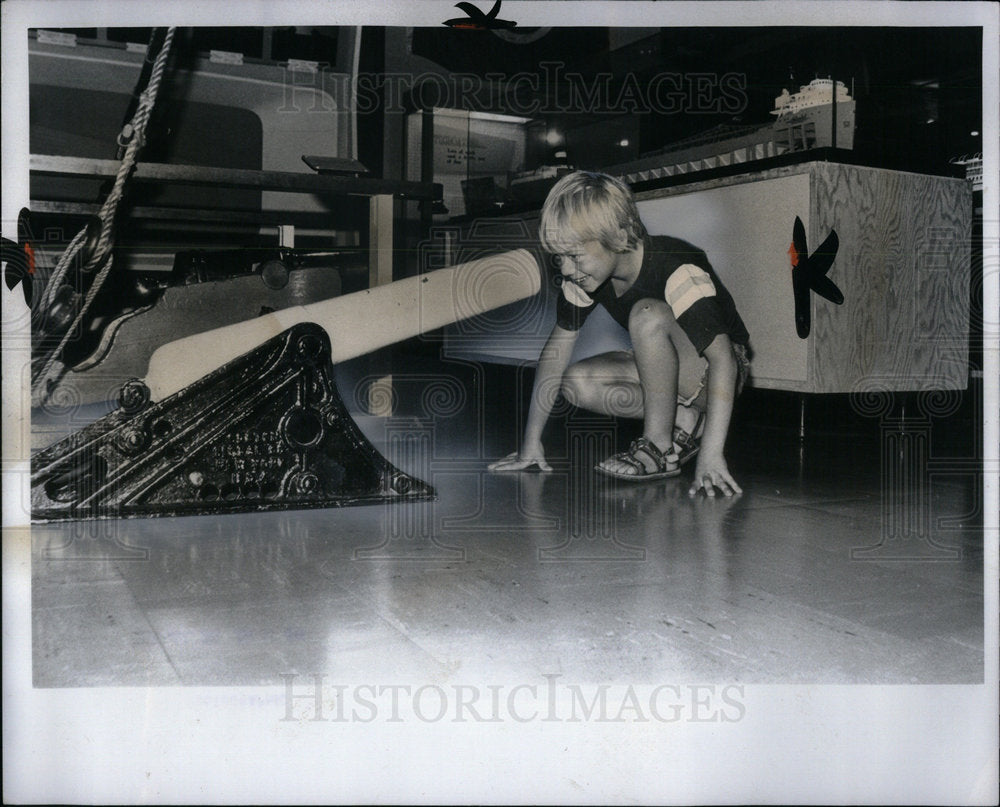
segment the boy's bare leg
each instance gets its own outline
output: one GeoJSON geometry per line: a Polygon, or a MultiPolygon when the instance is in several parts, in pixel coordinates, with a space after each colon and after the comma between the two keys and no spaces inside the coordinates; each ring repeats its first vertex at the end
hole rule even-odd
{"type": "Polygon", "coordinates": [[[699,436],[693,432],[697,425],[701,410],[694,406],[686,406],[678,403],[675,418],[675,425],[684,431],[696,438],[699,436]]]}
{"type": "Polygon", "coordinates": [[[653,299],[642,299],[634,306],[630,315],[629,332],[633,345],[637,370],[643,392],[644,418],[643,435],[664,452],[672,450],[672,438],[677,402],[679,360],[672,330],[676,323],[671,310],[666,302],[653,299]]]}
{"type": "MultiPolygon", "coordinates": [[[[574,406],[609,416],[639,419],[644,419],[643,395],[634,356],[631,352],[622,351],[598,355],[579,361],[567,370],[563,388],[567,398],[574,406]]],[[[675,425],[691,434],[695,428],[702,410],[694,405],[688,406],[678,403],[676,408],[675,425]]],[[[683,398],[694,394],[696,386],[690,392],[680,391],[683,398]]],[[[703,373],[704,362],[697,363],[699,373],[703,373]]],[[[701,375],[696,383],[701,384],[701,375]]]]}
{"type": "Polygon", "coordinates": [[[593,356],[575,363],[568,368],[563,378],[563,391],[568,401],[577,407],[608,416],[643,419],[643,398],[634,356],[628,351],[617,351],[593,356]]]}
{"type": "Polygon", "coordinates": [[[631,335],[635,352],[614,352],[588,358],[571,366],[564,375],[564,392],[571,403],[579,407],[616,417],[640,418],[644,420],[644,435],[665,452],[671,451],[674,419],[681,428],[691,431],[697,423],[698,409],[676,405],[678,390],[685,399],[695,395],[699,389],[706,365],[677,323],[666,303],[651,299],[638,302],[633,312],[631,335]]]}

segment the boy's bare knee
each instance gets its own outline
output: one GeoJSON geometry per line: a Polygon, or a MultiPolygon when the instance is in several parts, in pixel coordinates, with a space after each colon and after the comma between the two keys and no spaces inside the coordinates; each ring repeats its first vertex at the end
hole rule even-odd
{"type": "Polygon", "coordinates": [[[670,327],[674,320],[673,314],[668,304],[664,301],[651,298],[644,298],[636,303],[631,310],[629,318],[629,329],[630,333],[652,329],[659,330],[670,327]]]}

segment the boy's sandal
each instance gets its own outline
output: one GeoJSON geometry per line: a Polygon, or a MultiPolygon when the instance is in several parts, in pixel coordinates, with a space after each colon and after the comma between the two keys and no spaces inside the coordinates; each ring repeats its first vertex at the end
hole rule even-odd
{"type": "Polygon", "coordinates": [[[628,450],[612,456],[596,467],[597,472],[625,481],[646,481],[675,476],[681,472],[676,453],[663,454],[651,441],[643,436],[632,442],[628,450]],[[632,468],[633,472],[608,469],[604,464],[616,459],[632,468]],[[649,470],[639,457],[644,454],[654,465],[653,470],[649,470]]]}
{"type": "Polygon", "coordinates": [[[673,441],[678,457],[678,465],[682,466],[696,456],[700,449],[700,442],[704,427],[705,412],[699,412],[695,427],[691,433],[675,426],[673,433],[673,441]]]}

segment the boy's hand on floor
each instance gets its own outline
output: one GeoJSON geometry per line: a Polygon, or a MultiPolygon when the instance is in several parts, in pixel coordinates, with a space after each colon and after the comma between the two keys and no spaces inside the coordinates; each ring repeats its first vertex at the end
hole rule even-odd
{"type": "Polygon", "coordinates": [[[688,492],[690,496],[696,495],[699,490],[704,489],[706,496],[714,498],[716,488],[722,491],[723,495],[727,497],[742,493],[742,490],[730,474],[725,460],[721,457],[712,457],[701,454],[698,459],[692,484],[688,492]]]}
{"type": "Polygon", "coordinates": [[[521,454],[518,452],[513,452],[504,458],[488,465],[488,470],[496,472],[516,471],[524,470],[536,465],[540,471],[549,472],[552,470],[550,465],[546,462],[544,455],[540,454],[521,454]]]}

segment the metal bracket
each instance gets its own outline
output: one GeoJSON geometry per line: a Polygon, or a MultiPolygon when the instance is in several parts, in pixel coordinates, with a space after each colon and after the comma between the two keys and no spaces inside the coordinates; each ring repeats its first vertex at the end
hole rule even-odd
{"type": "Polygon", "coordinates": [[[357,428],[336,389],[327,331],[311,322],[295,326],[158,403],[149,403],[148,388],[139,380],[128,381],[121,389],[120,408],[32,457],[32,518],[39,521],[191,515],[330,507],[434,498],[433,488],[390,464],[357,428]]]}

